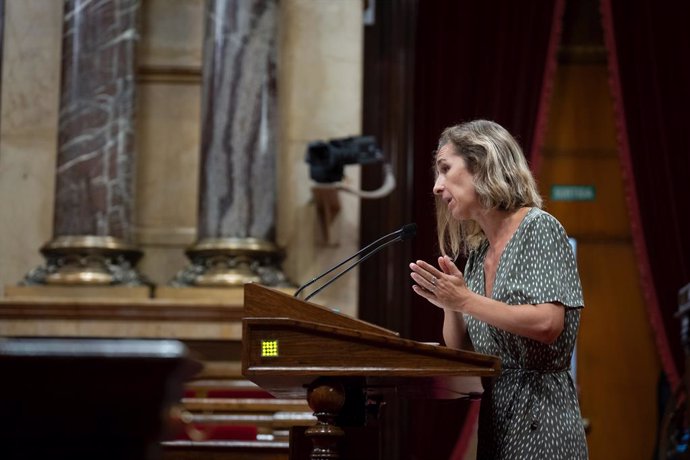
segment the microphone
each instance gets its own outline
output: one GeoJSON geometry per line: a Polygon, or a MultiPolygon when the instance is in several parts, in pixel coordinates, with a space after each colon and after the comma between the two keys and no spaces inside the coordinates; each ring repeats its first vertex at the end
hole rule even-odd
{"type": "Polygon", "coordinates": [[[384,236],[371,243],[356,253],[303,285],[295,292],[294,297],[297,297],[304,289],[337,269],[354,258],[363,254],[365,254],[313,292],[308,295],[304,300],[307,301],[319,292],[349,271],[353,268],[384,248],[399,241],[404,241],[413,238],[416,234],[416,223],[408,223],[398,230],[384,236]]]}
{"type": "Polygon", "coordinates": [[[294,297],[296,297],[307,287],[335,270],[354,258],[365,252],[380,242],[392,237],[396,237],[401,236],[404,231],[406,235],[404,239],[408,239],[412,237],[416,234],[416,224],[413,223],[407,224],[400,229],[386,235],[371,243],[350,257],[344,260],[338,264],[299,287],[299,289],[294,293],[294,297]]]}

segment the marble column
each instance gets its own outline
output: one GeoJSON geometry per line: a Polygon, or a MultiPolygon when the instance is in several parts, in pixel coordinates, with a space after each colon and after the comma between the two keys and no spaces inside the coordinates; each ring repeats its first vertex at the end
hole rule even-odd
{"type": "Polygon", "coordinates": [[[62,68],[53,239],[40,249],[48,263],[31,272],[26,279],[27,284],[142,284],[143,280],[134,267],[141,254],[132,244],[134,172],[134,114],[136,78],[135,58],[140,0],[65,0],[62,53],[62,68]]]}
{"type": "Polygon", "coordinates": [[[186,252],[193,264],[179,273],[173,285],[232,286],[254,281],[272,285],[282,284],[285,280],[278,266],[282,254],[275,245],[276,161],[277,149],[276,52],[278,0],[208,0],[206,14],[203,71],[201,169],[199,199],[198,242],[186,252]]]}

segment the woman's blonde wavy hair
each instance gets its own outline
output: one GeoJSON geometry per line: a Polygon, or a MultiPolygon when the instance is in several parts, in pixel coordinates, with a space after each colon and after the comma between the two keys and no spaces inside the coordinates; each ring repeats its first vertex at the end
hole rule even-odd
{"type": "MultiPolygon", "coordinates": [[[[486,120],[475,120],[447,128],[443,132],[439,140],[438,149],[449,143],[454,147],[455,153],[463,157],[469,172],[473,175],[477,195],[480,203],[484,208],[511,211],[524,207],[542,207],[542,200],[521,148],[511,134],[499,124],[486,120]]],[[[445,203],[440,196],[436,196],[436,210],[438,242],[442,253],[457,257],[461,252],[465,253],[478,247],[486,238],[478,223],[473,220],[458,221],[452,218],[445,203]]]]}

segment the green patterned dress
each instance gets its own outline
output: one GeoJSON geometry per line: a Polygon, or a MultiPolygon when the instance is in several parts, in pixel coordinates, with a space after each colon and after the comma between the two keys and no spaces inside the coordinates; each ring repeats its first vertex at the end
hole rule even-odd
{"type": "MultiPolygon", "coordinates": [[[[491,298],[515,306],[528,304],[559,303],[565,307],[565,329],[554,343],[549,345],[499,329],[465,314],[468,332],[475,350],[482,353],[500,356],[503,368],[501,375],[488,384],[480,406],[478,460],[512,459],[517,460],[535,459],[562,460],[587,459],[587,446],[576,393],[569,369],[580,320],[580,311],[584,304],[581,287],[573,252],[564,229],[552,215],[533,207],[526,215],[504,250],[498,265],[491,298]]],[[[470,254],[464,273],[469,288],[477,294],[486,295],[483,263],[490,243],[486,241],[470,254]]]]}

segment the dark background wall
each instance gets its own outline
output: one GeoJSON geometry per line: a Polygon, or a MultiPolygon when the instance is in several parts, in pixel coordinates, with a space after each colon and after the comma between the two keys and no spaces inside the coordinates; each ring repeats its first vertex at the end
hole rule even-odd
{"type": "MultiPolygon", "coordinates": [[[[598,1],[565,2],[557,69],[554,77],[538,181],[547,211],[555,215],[578,242],[578,260],[586,302],[578,344],[577,370],[582,412],[591,425],[588,437],[591,458],[652,458],[658,419],[656,388],[660,370],[638,278],[616,144],[616,134],[598,1]],[[582,202],[550,200],[551,186],[567,184],[593,185],[596,199],[582,202]]],[[[360,274],[360,317],[400,332],[403,336],[424,341],[441,341],[441,311],[413,297],[406,264],[418,258],[434,260],[437,253],[431,191],[431,156],[436,139],[420,116],[444,111],[452,97],[452,89],[420,85],[420,79],[437,80],[440,73],[459,70],[476,71],[472,55],[461,40],[455,44],[457,55],[428,58],[436,51],[419,46],[429,42],[429,23],[441,28],[452,22],[452,2],[431,2],[423,5],[413,0],[398,2],[377,2],[376,23],[365,30],[364,133],[376,135],[397,174],[398,186],[394,197],[362,204],[361,242],[366,243],[413,220],[420,226],[416,239],[367,262],[360,274]]],[[[462,423],[465,405],[454,403],[409,403],[395,408],[397,415],[412,422],[389,428],[389,436],[400,436],[398,458],[448,458],[462,423]]],[[[380,171],[365,169],[363,186],[373,188],[380,182],[380,171]]],[[[514,78],[507,70],[500,77],[514,78]]],[[[493,32],[486,24],[485,34],[493,32]]],[[[510,126],[510,118],[501,122],[510,126]]]]}

